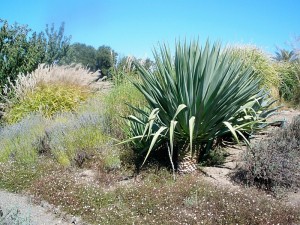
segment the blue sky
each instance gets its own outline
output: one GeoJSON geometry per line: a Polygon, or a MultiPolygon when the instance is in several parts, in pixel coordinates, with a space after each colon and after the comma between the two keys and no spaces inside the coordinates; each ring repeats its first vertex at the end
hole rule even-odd
{"type": "Polygon", "coordinates": [[[28,24],[34,31],[41,31],[45,29],[45,25],[54,23],[58,27],[64,20],[65,24],[65,35],[72,35],[72,43],[79,42],[98,47],[102,45],[108,45],[122,55],[133,55],[137,57],[151,57],[153,47],[159,43],[166,42],[172,46],[176,39],[189,39],[198,38],[203,43],[208,37],[212,40],[220,40],[224,44],[254,44],[271,53],[275,51],[277,46],[288,48],[286,42],[291,41],[295,35],[300,36],[300,1],[295,0],[189,0],[1,0],[0,18],[5,19],[10,23],[28,24]]]}

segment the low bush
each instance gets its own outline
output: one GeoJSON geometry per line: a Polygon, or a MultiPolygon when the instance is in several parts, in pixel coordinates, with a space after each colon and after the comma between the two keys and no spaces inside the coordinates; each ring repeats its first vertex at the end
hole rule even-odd
{"type": "Polygon", "coordinates": [[[12,125],[7,125],[1,128],[0,133],[0,144],[2,147],[0,150],[0,162],[14,162],[26,165],[35,164],[39,156],[44,155],[48,157],[53,157],[60,165],[69,166],[73,165],[81,167],[87,161],[96,155],[100,157],[103,162],[103,166],[109,170],[119,168],[120,164],[119,150],[114,148],[109,140],[108,135],[109,130],[106,124],[104,114],[105,109],[103,108],[102,99],[97,95],[87,100],[77,108],[77,113],[72,112],[56,113],[51,119],[45,118],[43,114],[33,114],[12,125]]]}
{"type": "Polygon", "coordinates": [[[69,166],[77,160],[77,164],[81,164],[87,159],[100,150],[103,145],[108,140],[104,133],[103,128],[103,118],[101,115],[91,112],[84,112],[77,115],[70,113],[63,114],[59,116],[55,119],[54,123],[46,129],[46,140],[48,143],[49,148],[51,152],[59,163],[66,166],[69,166]]]}
{"type": "Polygon", "coordinates": [[[1,128],[0,133],[0,146],[1,144],[0,153],[0,162],[5,162],[9,161],[24,164],[34,164],[38,157],[38,150],[37,142],[44,134],[45,127],[46,127],[48,122],[43,116],[39,115],[32,114],[19,122],[15,124],[6,126],[1,128]]]}
{"type": "Polygon", "coordinates": [[[265,188],[270,191],[276,191],[276,189],[287,188],[300,188],[300,163],[299,165],[300,157],[300,115],[294,118],[292,123],[285,128],[277,131],[272,134],[266,139],[248,149],[245,155],[245,163],[240,169],[237,174],[249,184],[256,185],[260,187],[265,188]]]}
{"type": "Polygon", "coordinates": [[[225,161],[227,156],[229,156],[229,155],[224,148],[220,147],[221,146],[216,146],[215,148],[211,150],[205,155],[203,155],[203,157],[200,163],[201,166],[213,166],[220,165],[224,164],[225,161]]]}

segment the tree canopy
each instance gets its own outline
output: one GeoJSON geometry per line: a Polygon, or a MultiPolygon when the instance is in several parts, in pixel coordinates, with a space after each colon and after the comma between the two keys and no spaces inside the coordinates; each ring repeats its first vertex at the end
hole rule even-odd
{"type": "Polygon", "coordinates": [[[47,24],[45,32],[35,33],[26,25],[21,25],[17,23],[10,26],[6,20],[0,20],[0,85],[3,86],[9,81],[7,79],[14,80],[19,73],[29,73],[37,68],[38,64],[43,63],[50,64],[58,62],[67,54],[69,47],[71,37],[64,36],[64,23],[62,23],[58,31],[55,30],[54,24],[53,23],[50,29],[47,24]]]}
{"type": "Polygon", "coordinates": [[[110,71],[112,67],[116,65],[117,59],[117,54],[111,47],[103,45],[101,46],[97,49],[92,46],[81,43],[75,43],[71,45],[70,46],[69,51],[65,58],[62,61],[63,64],[79,63],[88,68],[92,71],[95,71],[100,70],[102,76],[111,76],[110,71]]]}

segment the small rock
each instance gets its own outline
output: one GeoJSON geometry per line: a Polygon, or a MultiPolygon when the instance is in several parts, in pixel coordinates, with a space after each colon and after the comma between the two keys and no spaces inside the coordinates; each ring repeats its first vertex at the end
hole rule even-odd
{"type": "Polygon", "coordinates": [[[45,201],[41,201],[41,205],[40,203],[41,207],[42,207],[48,210],[52,208],[50,204],[49,203],[45,201]]]}
{"type": "Polygon", "coordinates": [[[53,210],[54,215],[55,214],[59,214],[60,212],[60,207],[58,206],[57,208],[56,206],[53,210]]]}
{"type": "Polygon", "coordinates": [[[81,177],[83,177],[94,178],[95,174],[96,173],[92,170],[86,170],[82,172],[78,175],[81,177]]]}
{"type": "Polygon", "coordinates": [[[71,224],[78,224],[79,223],[81,219],[79,217],[73,216],[71,220],[71,224]]]}

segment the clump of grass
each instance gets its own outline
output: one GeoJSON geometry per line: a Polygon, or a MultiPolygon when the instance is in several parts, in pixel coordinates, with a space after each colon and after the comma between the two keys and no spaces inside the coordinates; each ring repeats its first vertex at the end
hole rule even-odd
{"type": "Polygon", "coordinates": [[[21,99],[29,93],[34,91],[36,87],[40,85],[53,84],[63,84],[71,86],[83,86],[87,87],[96,79],[95,74],[91,72],[85,68],[79,65],[62,66],[54,65],[48,65],[40,64],[37,69],[30,74],[26,75],[27,74],[19,74],[16,80],[12,82],[10,80],[9,85],[5,86],[4,91],[6,93],[13,94],[14,98],[21,99]]]}
{"type": "Polygon", "coordinates": [[[65,85],[57,84],[51,84],[49,85],[43,85],[36,87],[33,93],[29,93],[20,101],[16,101],[8,110],[4,117],[5,120],[10,124],[17,122],[29,114],[35,112],[41,112],[44,116],[49,118],[58,112],[73,111],[75,110],[79,103],[85,101],[87,98],[89,93],[85,90],[80,87],[69,86],[65,85]]]}
{"type": "Polygon", "coordinates": [[[211,166],[222,165],[225,161],[225,160],[228,155],[228,154],[225,149],[219,146],[216,146],[215,148],[210,151],[207,152],[207,154],[204,154],[202,159],[201,160],[200,165],[203,166],[211,166]]]}
{"type": "Polygon", "coordinates": [[[275,191],[279,189],[292,189],[300,187],[300,167],[299,163],[300,157],[300,116],[296,116],[291,124],[290,124],[285,128],[272,133],[266,140],[263,140],[259,143],[248,149],[245,155],[245,162],[238,172],[239,177],[246,179],[247,183],[267,189],[269,191],[275,191]]]}
{"type": "Polygon", "coordinates": [[[4,95],[0,96],[5,100],[4,119],[9,123],[14,123],[20,120],[32,112],[41,112],[46,116],[53,116],[56,112],[73,110],[77,107],[79,103],[85,100],[91,92],[91,87],[89,86],[95,78],[94,75],[87,70],[79,66],[63,66],[51,65],[53,66],[40,65],[34,72],[28,75],[20,74],[14,82],[9,82],[10,85],[4,88],[4,95]]]}
{"type": "Polygon", "coordinates": [[[121,168],[120,150],[116,147],[110,145],[103,149],[100,154],[101,159],[103,162],[104,169],[107,171],[113,171],[117,170],[121,168]]]}

